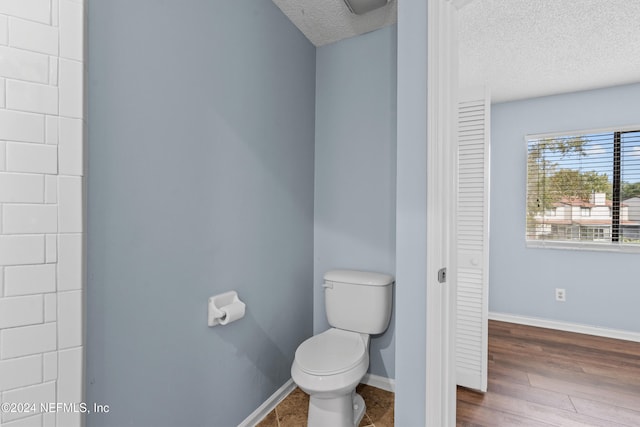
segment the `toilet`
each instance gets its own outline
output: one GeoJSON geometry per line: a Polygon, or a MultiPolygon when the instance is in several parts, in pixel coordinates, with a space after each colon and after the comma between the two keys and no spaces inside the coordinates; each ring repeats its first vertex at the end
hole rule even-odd
{"type": "Polygon", "coordinates": [[[331,328],[306,340],[297,348],[291,371],[293,381],[306,393],[310,395],[307,427],[351,427],[358,426],[365,412],[365,404],[363,398],[354,391],[356,387],[367,372],[369,364],[369,345],[370,335],[382,333],[387,329],[391,314],[393,277],[387,274],[350,270],[330,270],[324,276],[325,308],[329,324],[331,328]]]}

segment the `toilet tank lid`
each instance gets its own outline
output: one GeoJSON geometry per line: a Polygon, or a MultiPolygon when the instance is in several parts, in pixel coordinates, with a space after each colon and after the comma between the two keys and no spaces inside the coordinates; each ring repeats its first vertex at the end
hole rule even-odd
{"type": "Polygon", "coordinates": [[[346,270],[339,269],[337,270],[331,270],[325,273],[324,278],[325,281],[373,286],[386,286],[392,284],[394,281],[394,277],[388,274],[371,272],[366,271],[346,270]]]}

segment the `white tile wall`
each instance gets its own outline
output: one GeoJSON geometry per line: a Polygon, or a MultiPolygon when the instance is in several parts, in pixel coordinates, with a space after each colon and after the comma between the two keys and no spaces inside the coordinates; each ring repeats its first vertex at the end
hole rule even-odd
{"type": "Polygon", "coordinates": [[[5,15],[0,15],[0,44],[5,45],[9,44],[8,43],[8,17],[5,15]]]}
{"type": "Polygon", "coordinates": [[[45,126],[45,142],[48,144],[58,144],[58,128],[59,118],[56,116],[47,116],[45,126]]]}
{"type": "Polygon", "coordinates": [[[44,177],[41,175],[35,175],[4,173],[0,173],[0,203],[4,202],[25,203],[42,203],[44,200],[44,177]]]}
{"type": "Polygon", "coordinates": [[[4,268],[4,295],[9,296],[38,294],[42,294],[56,291],[56,264],[38,264],[36,265],[12,266],[8,266],[4,268]]]}
{"type": "Polygon", "coordinates": [[[59,123],[59,143],[58,147],[59,153],[59,173],[65,175],[83,176],[83,120],[61,117],[59,123]]]}
{"type": "Polygon", "coordinates": [[[42,354],[25,357],[0,361],[0,391],[4,391],[35,384],[42,382],[42,354]]]}
{"type": "Polygon", "coordinates": [[[43,322],[43,297],[40,295],[34,295],[32,296],[24,296],[18,297],[0,298],[0,329],[5,328],[10,328],[38,324],[43,322]]]}
{"type": "MultiPolygon", "coordinates": [[[[37,403],[35,412],[40,413],[40,402],[55,402],[55,393],[56,391],[55,382],[48,382],[40,384],[9,391],[3,393],[3,402],[10,402],[37,403]]],[[[12,413],[2,412],[2,422],[8,421],[29,416],[33,416],[33,412],[17,413],[12,413]]]]}
{"type": "Polygon", "coordinates": [[[38,325],[10,328],[0,330],[0,339],[2,343],[0,350],[0,359],[6,359],[52,351],[56,350],[56,322],[52,322],[38,325]]]}
{"type": "Polygon", "coordinates": [[[57,251],[58,263],[57,267],[58,287],[58,291],[74,290],[78,290],[82,288],[82,234],[60,234],[58,237],[58,253],[57,251]]]}
{"type": "Polygon", "coordinates": [[[57,319],[57,294],[55,293],[44,294],[44,322],[55,322],[57,319]]]}
{"type": "MultiPolygon", "coordinates": [[[[5,91],[6,81],[4,78],[0,78],[0,108],[5,108],[5,91]]],[[[2,28],[0,28],[0,31],[2,31],[2,28]]]]}
{"type": "Polygon", "coordinates": [[[16,18],[11,17],[8,21],[8,33],[9,45],[15,47],[53,55],[58,55],[58,29],[52,26],[16,18]]]}
{"type": "Polygon", "coordinates": [[[58,83],[60,90],[60,101],[59,112],[61,116],[79,118],[83,118],[83,77],[84,71],[82,62],[64,59],[60,59],[58,67],[58,83]]]}
{"type": "Polygon", "coordinates": [[[82,232],[83,228],[82,201],[82,178],[78,177],[58,176],[58,197],[59,219],[59,232],[64,233],[77,233],[82,232]]]}
{"type": "Polygon", "coordinates": [[[2,171],[6,170],[6,142],[2,141],[0,141],[0,171],[2,171]]]}
{"type": "MultiPolygon", "coordinates": [[[[75,348],[59,352],[59,361],[58,365],[59,379],[57,383],[57,392],[59,401],[76,403],[82,401],[82,394],[81,394],[83,379],[82,363],[83,357],[83,351],[82,347],[75,348]]],[[[78,414],[70,413],[57,413],[58,425],[77,425],[79,421],[78,414]]]]}
{"type": "Polygon", "coordinates": [[[57,175],[45,175],[45,188],[44,203],[49,204],[53,204],[57,203],[57,175]]]}
{"type": "Polygon", "coordinates": [[[0,361],[0,392],[26,386],[37,384],[42,382],[42,355],[38,355],[0,361]]]}
{"type": "Polygon", "coordinates": [[[0,76],[10,78],[42,83],[47,83],[49,79],[49,58],[47,55],[15,48],[0,46],[0,76]]]}
{"type": "Polygon", "coordinates": [[[58,311],[57,315],[58,337],[58,348],[61,349],[76,347],[82,345],[82,324],[76,320],[82,318],[82,291],[72,291],[68,292],[59,292],[57,304],[58,311]]]}
{"type": "Polygon", "coordinates": [[[47,235],[45,241],[45,263],[53,263],[57,262],[57,235],[53,234],[54,235],[47,235]]]}
{"type": "Polygon", "coordinates": [[[43,414],[40,414],[22,418],[2,424],[5,427],[38,427],[43,426],[43,414]]]}
{"type": "Polygon", "coordinates": [[[7,171],[18,172],[41,173],[56,174],[58,169],[58,158],[57,147],[40,144],[6,142],[6,167],[7,171]]]}
{"type": "MultiPolygon", "coordinates": [[[[44,142],[44,116],[8,110],[0,110],[0,139],[29,142],[44,142]]],[[[2,53],[0,48],[0,66],[2,61],[2,53]]]]}
{"type": "MultiPolygon", "coordinates": [[[[51,3],[51,25],[57,27],[59,26],[59,0],[52,0],[51,3]]],[[[85,1],[86,0],[80,0],[84,5],[85,1]]]]}
{"type": "Polygon", "coordinates": [[[78,347],[72,349],[61,351],[59,353],[58,371],[61,379],[58,382],[58,386],[57,390],[59,398],[63,401],[68,402],[78,402],[82,401],[81,389],[77,386],[81,386],[83,373],[81,368],[82,364],[83,351],[82,347],[78,347]]]}
{"type": "Polygon", "coordinates": [[[33,83],[16,80],[6,80],[6,107],[15,110],[30,112],[49,114],[58,114],[58,88],[53,86],[42,84],[33,83]]]}
{"type": "Polygon", "coordinates": [[[0,259],[5,266],[29,264],[42,264],[45,260],[44,235],[0,235],[0,259]]]}
{"type": "Polygon", "coordinates": [[[53,86],[57,86],[58,85],[59,67],[59,61],[58,57],[51,56],[50,58],[49,67],[49,84],[53,86]]]}
{"type": "Polygon", "coordinates": [[[4,234],[26,234],[53,233],[57,233],[57,215],[58,211],[57,206],[53,205],[6,204],[3,208],[3,212],[2,229],[4,234]]]}
{"type": "MultiPolygon", "coordinates": [[[[75,403],[83,401],[83,369],[84,329],[82,324],[84,287],[83,270],[83,193],[85,122],[84,86],[86,69],[84,65],[85,45],[85,0],[0,0],[0,402],[75,403]]],[[[80,427],[84,422],[79,414],[34,413],[4,414],[0,415],[1,427],[80,427]]]]}
{"type": "Polygon", "coordinates": [[[68,0],[59,0],[59,7],[60,37],[60,57],[83,61],[83,56],[84,46],[82,34],[83,30],[83,22],[82,17],[84,12],[82,3],[75,3],[68,0]]]}
{"type": "Polygon", "coordinates": [[[14,16],[37,21],[48,24],[50,22],[51,10],[50,0],[0,0],[0,13],[12,16],[14,16]]]}
{"type": "MultiPolygon", "coordinates": [[[[56,413],[52,412],[50,412],[42,415],[42,427],[56,427],[56,413]]],[[[73,424],[69,423],[67,424],[58,424],[58,426],[69,426],[71,427],[76,426],[80,426],[83,424],[79,423],[77,423],[73,424]]]]}
{"type": "Polygon", "coordinates": [[[54,352],[46,353],[43,356],[43,381],[47,381],[56,380],[58,376],[58,351],[54,352]]]}
{"type": "Polygon", "coordinates": [[[56,417],[56,426],[72,426],[81,425],[81,415],[77,412],[58,412],[54,414],[56,417]]]}

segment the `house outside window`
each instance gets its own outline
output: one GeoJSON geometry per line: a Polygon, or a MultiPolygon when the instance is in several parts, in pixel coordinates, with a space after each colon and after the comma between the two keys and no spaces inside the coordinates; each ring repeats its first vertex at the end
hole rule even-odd
{"type": "Polygon", "coordinates": [[[527,246],[535,247],[574,248],[640,251],[640,132],[640,127],[628,129],[578,133],[567,135],[528,136],[526,235],[527,246]]]}

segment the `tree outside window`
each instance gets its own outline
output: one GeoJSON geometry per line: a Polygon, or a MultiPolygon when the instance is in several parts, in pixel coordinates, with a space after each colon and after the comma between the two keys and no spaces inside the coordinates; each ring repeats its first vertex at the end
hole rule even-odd
{"type": "Polygon", "coordinates": [[[528,241],[586,241],[590,242],[640,244],[640,130],[615,130],[609,132],[568,135],[528,139],[526,236],[528,241]]]}

